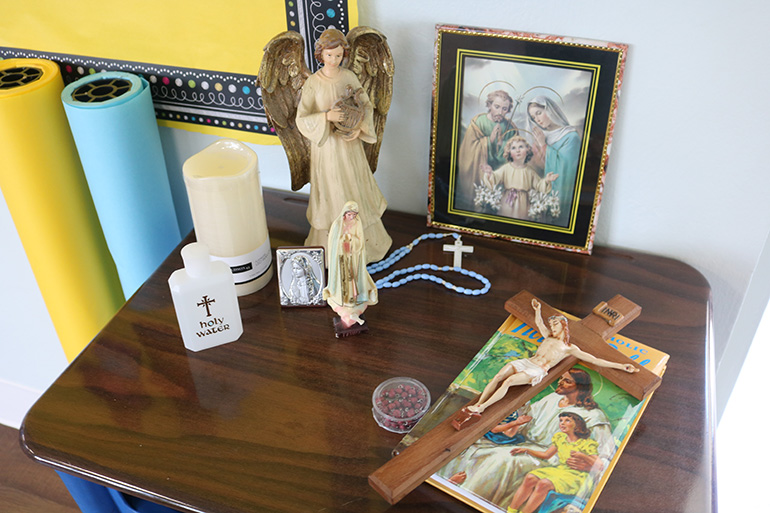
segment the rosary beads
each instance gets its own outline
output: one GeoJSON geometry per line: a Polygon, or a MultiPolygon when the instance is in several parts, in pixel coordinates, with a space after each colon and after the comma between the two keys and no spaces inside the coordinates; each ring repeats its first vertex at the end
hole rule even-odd
{"type": "MultiPolygon", "coordinates": [[[[428,280],[442,285],[449,289],[462,294],[475,296],[484,294],[490,290],[491,284],[487,278],[475,272],[459,267],[444,266],[440,267],[433,264],[420,264],[392,272],[387,276],[375,282],[377,289],[388,288],[396,288],[409,282],[417,280],[428,280]],[[433,271],[456,272],[477,280],[484,286],[479,289],[473,289],[457,286],[438,276],[420,271],[433,271]],[[395,281],[399,276],[404,276],[395,281]]],[[[461,235],[454,233],[426,233],[413,240],[410,244],[397,249],[384,259],[367,266],[367,270],[371,275],[388,269],[412,251],[412,249],[422,241],[429,239],[439,239],[450,236],[459,241],[461,235]]]]}

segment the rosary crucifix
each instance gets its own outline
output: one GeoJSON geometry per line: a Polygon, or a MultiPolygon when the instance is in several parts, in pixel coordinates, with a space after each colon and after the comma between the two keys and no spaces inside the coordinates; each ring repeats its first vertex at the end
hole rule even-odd
{"type": "MultiPolygon", "coordinates": [[[[578,349],[548,360],[548,372],[543,379],[534,384],[529,380],[524,384],[515,383],[492,401],[488,400],[494,394],[494,390],[475,405],[484,404],[479,412],[467,407],[442,422],[369,476],[370,485],[390,503],[394,504],[506,417],[548,386],[555,376],[559,376],[578,362],[578,356],[590,367],[613,382],[638,399],[643,399],[659,386],[660,378],[646,369],[638,366],[607,343],[605,339],[616,333],[639,315],[641,307],[619,295],[608,302],[599,304],[582,322],[569,322],[570,342],[578,349]],[[630,372],[631,367],[637,371],[630,372]]],[[[540,318],[540,309],[545,316],[550,317],[559,314],[554,309],[539,301],[529,292],[523,291],[508,300],[505,305],[507,310],[529,325],[536,325],[547,342],[549,334],[540,318]]],[[[535,354],[530,360],[540,361],[535,354]]]]}
{"type": "Polygon", "coordinates": [[[453,267],[458,268],[462,268],[462,253],[472,253],[474,248],[471,246],[465,246],[462,242],[461,237],[457,237],[454,244],[444,244],[443,249],[446,252],[451,252],[454,254],[453,263],[453,267]]]}

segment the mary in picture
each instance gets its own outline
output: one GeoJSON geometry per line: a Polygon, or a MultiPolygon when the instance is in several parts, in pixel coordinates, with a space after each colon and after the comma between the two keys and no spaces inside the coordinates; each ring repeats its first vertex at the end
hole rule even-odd
{"type": "Polygon", "coordinates": [[[569,225],[574,201],[575,188],[581,144],[581,137],[576,127],[571,125],[559,105],[547,96],[541,95],[530,100],[527,105],[526,130],[532,137],[533,160],[538,167],[543,169],[543,175],[548,176],[550,172],[559,176],[559,180],[555,181],[552,187],[559,200],[559,215],[553,220],[552,224],[565,227],[569,225]]]}

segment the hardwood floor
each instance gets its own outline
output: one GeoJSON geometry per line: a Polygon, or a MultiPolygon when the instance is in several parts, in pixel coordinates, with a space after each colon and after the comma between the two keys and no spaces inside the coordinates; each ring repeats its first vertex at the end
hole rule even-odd
{"type": "Polygon", "coordinates": [[[0,510],[4,513],[79,513],[81,512],[54,470],[36,463],[24,454],[20,447],[18,439],[18,430],[0,424],[0,510]]]}

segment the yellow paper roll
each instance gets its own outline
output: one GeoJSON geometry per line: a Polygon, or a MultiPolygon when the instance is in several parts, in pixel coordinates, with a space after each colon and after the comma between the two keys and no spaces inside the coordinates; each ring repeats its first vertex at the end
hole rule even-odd
{"type": "Polygon", "coordinates": [[[107,248],[60,99],[63,84],[58,66],[50,61],[39,59],[10,59],[0,61],[0,186],[67,359],[72,360],[84,348],[120,307],[124,301],[116,269],[107,248]]]}

